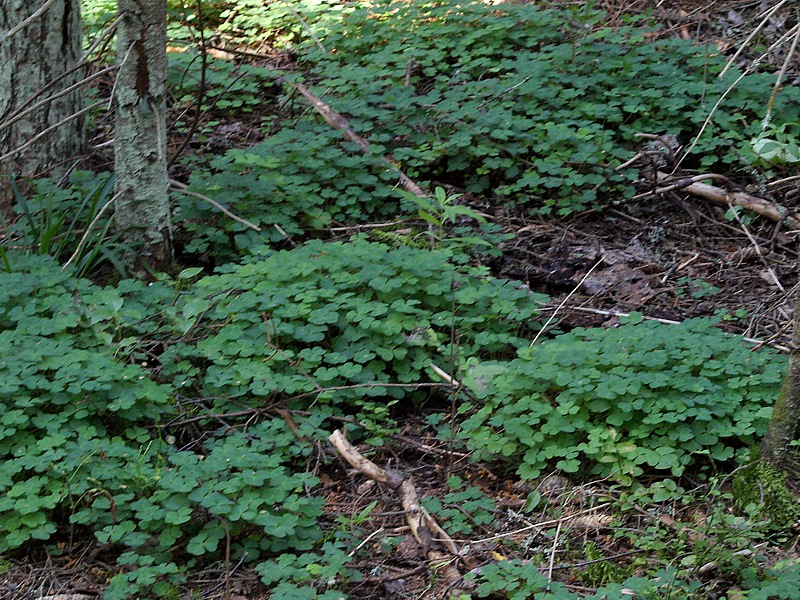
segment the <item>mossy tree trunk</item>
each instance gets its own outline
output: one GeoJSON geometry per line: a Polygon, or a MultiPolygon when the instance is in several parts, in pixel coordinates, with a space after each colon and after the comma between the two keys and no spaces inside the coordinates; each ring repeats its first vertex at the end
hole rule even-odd
{"type": "Polygon", "coordinates": [[[172,234],[168,198],[168,180],[166,156],[166,79],[167,75],[166,36],[166,0],[119,0],[119,11],[123,18],[118,31],[117,59],[119,67],[115,89],[116,112],[115,135],[115,187],[116,201],[115,224],[124,242],[137,251],[127,257],[127,262],[137,270],[148,267],[162,269],[168,265],[172,256],[172,234]]]}
{"type": "Polygon", "coordinates": [[[783,469],[790,445],[795,437],[797,425],[800,418],[800,294],[798,294],[793,315],[793,337],[788,367],[780,393],[774,406],[772,415],[760,448],[759,458],[773,467],[779,470],[783,469]]]}
{"type": "Polygon", "coordinates": [[[82,75],[77,66],[81,56],[81,31],[80,0],[55,0],[51,3],[22,0],[1,0],[0,5],[0,114],[0,156],[7,156],[2,165],[2,180],[0,184],[0,208],[8,208],[11,198],[7,175],[26,178],[45,175],[58,176],[82,153],[84,145],[84,122],[79,112],[83,107],[83,93],[79,85],[70,91],[65,90],[78,83],[82,75]],[[23,149],[15,152],[38,135],[42,136],[23,149]],[[26,111],[40,102],[39,107],[26,111]]]}

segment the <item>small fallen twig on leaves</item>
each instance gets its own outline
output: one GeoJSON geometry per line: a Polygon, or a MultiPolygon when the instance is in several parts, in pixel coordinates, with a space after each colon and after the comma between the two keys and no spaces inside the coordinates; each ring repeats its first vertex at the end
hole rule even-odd
{"type": "Polygon", "coordinates": [[[418,498],[413,478],[391,469],[383,469],[365,457],[348,441],[340,430],[336,430],[330,435],[329,439],[336,449],[351,466],[374,481],[385,485],[398,494],[405,512],[407,522],[414,537],[427,553],[438,541],[454,555],[458,555],[459,551],[452,539],[444,532],[435,520],[421,505],[418,498]],[[435,539],[434,532],[440,537],[435,539]]]}

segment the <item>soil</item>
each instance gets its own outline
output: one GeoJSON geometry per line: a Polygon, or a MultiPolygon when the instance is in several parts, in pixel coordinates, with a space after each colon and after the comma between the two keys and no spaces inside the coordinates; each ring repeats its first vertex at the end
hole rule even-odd
{"type": "MultiPolygon", "coordinates": [[[[559,330],[591,326],[612,327],[633,310],[667,322],[718,315],[726,329],[753,339],[753,345],[788,347],[797,267],[796,234],[785,219],[776,221],[744,213],[741,222],[727,217],[729,207],[709,202],[680,189],[562,219],[515,214],[496,207],[480,207],[514,237],[503,245],[503,256],[490,264],[496,274],[520,281],[553,299],[544,310],[559,330]]],[[[397,494],[336,462],[320,447],[320,461],[332,465],[319,473],[331,528],[375,502],[366,531],[382,533],[363,542],[370,551],[354,564],[366,577],[347,592],[354,598],[442,598],[462,584],[443,565],[432,579],[428,560],[410,535],[397,494]],[[379,539],[393,536],[402,540],[395,548],[383,546],[379,539]]],[[[456,475],[481,489],[496,501],[495,524],[477,528],[483,539],[456,542],[461,549],[460,573],[503,558],[492,534],[500,530],[519,545],[518,558],[549,552],[548,539],[521,509],[531,488],[488,467],[470,464],[465,457],[419,434],[425,427],[409,414],[404,432],[373,459],[380,466],[390,461],[396,469],[413,477],[420,496],[442,497],[447,491],[446,478],[456,475]]],[[[16,599],[85,600],[97,598],[107,580],[118,569],[105,549],[77,535],[56,545],[63,553],[11,557],[0,579],[0,598],[16,599]]],[[[657,36],[680,36],[712,45],[731,57],[738,43],[756,26],[761,7],[774,4],[749,0],[631,0],[599,2],[608,14],[608,24],[621,24],[626,17],[650,13],[663,25],[657,36]]],[[[196,575],[182,598],[268,598],[256,575],[241,565],[219,563],[196,575]]],[[[539,491],[565,515],[576,515],[603,497],[614,498],[614,493],[605,481],[578,486],[555,474],[539,483],[539,491]]],[[[580,524],[572,523],[570,534],[577,540],[592,539],[603,554],[618,556],[617,563],[626,566],[633,557],[630,543],[604,529],[609,517],[602,509],[585,513],[580,524]]],[[[790,211],[798,210],[799,181],[773,185],[737,175],[727,183],[731,190],[743,190],[790,211]]],[[[254,130],[240,123],[224,125],[207,147],[225,149],[234,144],[251,145],[254,130]]],[[[707,506],[697,505],[691,515],[643,513],[625,524],[634,533],[657,521],[666,527],[679,518],[702,519],[707,506]]],[[[551,572],[571,589],[581,592],[583,569],[557,556],[551,572]]],[[[788,7],[766,26],[763,34],[769,42],[785,32],[785,18],[793,18],[788,7]]],[[[763,59],[761,68],[779,69],[785,56],[785,49],[763,59]]],[[[786,82],[795,84],[800,70],[796,57],[787,68],[786,82]]],[[[744,65],[754,58],[746,53],[736,61],[744,65]]],[[[695,174],[676,170],[678,179],[695,174]]]]}

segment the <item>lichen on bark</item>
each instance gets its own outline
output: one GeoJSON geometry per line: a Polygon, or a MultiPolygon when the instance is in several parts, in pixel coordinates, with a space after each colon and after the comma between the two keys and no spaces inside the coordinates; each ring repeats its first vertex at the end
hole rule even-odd
{"type": "Polygon", "coordinates": [[[167,68],[166,45],[166,2],[157,0],[119,0],[119,12],[122,17],[118,33],[117,59],[119,67],[115,89],[116,120],[115,125],[115,223],[123,242],[137,252],[128,254],[126,262],[135,268],[150,267],[163,270],[170,262],[172,255],[172,231],[168,199],[169,185],[166,154],[166,84],[167,68]]]}
{"type": "Polygon", "coordinates": [[[786,485],[786,473],[763,461],[759,460],[737,473],[733,483],[733,492],[737,506],[741,509],[755,509],[760,517],[768,519],[765,525],[766,529],[774,531],[782,531],[790,529],[798,518],[798,507],[797,500],[786,485]]]}
{"type": "Polygon", "coordinates": [[[17,177],[60,176],[84,150],[84,119],[78,113],[83,107],[83,93],[80,87],[65,91],[80,81],[83,72],[77,67],[81,57],[81,21],[79,0],[56,0],[38,15],[39,4],[23,0],[3,0],[0,4],[0,31],[6,37],[0,41],[0,121],[0,156],[8,155],[43,133],[34,143],[8,157],[0,167],[0,208],[7,208],[11,199],[7,178],[9,174],[17,177]],[[35,104],[41,104],[37,109],[28,110],[35,104]]]}
{"type": "Polygon", "coordinates": [[[776,469],[782,470],[788,454],[791,443],[795,437],[798,421],[800,417],[800,295],[798,295],[794,311],[793,322],[793,338],[791,344],[791,352],[787,369],[781,390],[776,400],[770,420],[760,448],[759,458],[776,469]]]}

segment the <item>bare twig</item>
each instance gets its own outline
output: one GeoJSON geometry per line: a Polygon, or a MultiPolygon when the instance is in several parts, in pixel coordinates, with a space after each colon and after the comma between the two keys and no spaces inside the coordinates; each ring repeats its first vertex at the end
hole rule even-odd
{"type": "Polygon", "coordinates": [[[780,88],[781,83],[786,73],[788,67],[794,54],[800,39],[800,22],[794,26],[794,36],[792,40],[792,44],[786,56],[780,71],[777,76],[772,92],[768,101],[764,119],[763,118],[762,128],[766,128],[770,121],[776,98],[780,88]]]}
{"type": "Polygon", "coordinates": [[[472,544],[480,544],[521,534],[532,530],[541,529],[547,526],[554,525],[561,523],[566,523],[580,516],[594,512],[612,505],[612,503],[608,502],[597,506],[585,509],[568,516],[532,524],[525,527],[508,532],[494,535],[476,540],[465,540],[472,544]]]}
{"type": "Polygon", "coordinates": [[[436,365],[431,363],[430,368],[440,377],[446,381],[451,387],[456,388],[460,388],[462,384],[451,376],[445,371],[436,365]]]}
{"type": "Polygon", "coordinates": [[[0,43],[4,43],[8,39],[32,23],[36,19],[42,15],[56,0],[46,0],[46,2],[33,13],[11,29],[1,34],[0,35],[0,43]]]}
{"type": "Polygon", "coordinates": [[[723,93],[712,108],[694,139],[688,148],[682,154],[681,158],[676,163],[672,172],[678,171],[677,170],[683,161],[692,151],[702,137],[706,129],[711,122],[712,118],[726,97],[743,78],[752,71],[756,63],[754,63],[739,76],[723,93]]]}
{"type": "Polygon", "coordinates": [[[0,131],[4,130],[39,108],[62,96],[69,94],[94,79],[114,71],[118,68],[115,64],[103,69],[60,91],[37,102],[21,111],[16,111],[13,116],[0,123],[0,131]]]}
{"type": "MultiPolygon", "coordinates": [[[[770,347],[786,353],[790,352],[789,348],[784,346],[771,343],[775,336],[766,340],[761,340],[749,337],[740,336],[743,341],[757,345],[752,349],[757,349],[766,345],[770,347]]],[[[570,310],[585,312],[606,316],[625,317],[629,317],[631,314],[619,311],[609,310],[605,310],[587,307],[570,307],[570,310]]],[[[678,321],[642,315],[643,320],[650,320],[669,325],[677,325],[682,323],[678,321]]]]}
{"type": "Polygon", "coordinates": [[[408,222],[407,219],[383,223],[365,224],[358,224],[347,226],[329,228],[325,231],[336,232],[344,232],[356,230],[356,231],[364,229],[375,229],[391,227],[404,224],[408,222]]]}
{"type": "Polygon", "coordinates": [[[532,348],[556,316],[569,300],[578,290],[593,271],[603,262],[602,256],[587,272],[573,289],[562,301],[553,313],[537,333],[529,346],[532,348]]]}
{"type": "Polygon", "coordinates": [[[556,550],[557,548],[561,530],[562,524],[562,520],[557,523],[556,531],[553,538],[553,542],[550,554],[547,577],[548,579],[548,592],[549,590],[549,586],[552,581],[553,569],[554,567],[556,550]]]}
{"type": "Polygon", "coordinates": [[[732,66],[744,50],[748,45],[766,25],[775,12],[777,12],[788,0],[781,0],[777,4],[772,7],[764,14],[764,18],[745,40],[737,51],[729,60],[726,65],[717,77],[722,78],[730,67],[732,66]]]}
{"type": "Polygon", "coordinates": [[[48,134],[64,124],[79,117],[85,113],[95,109],[106,103],[103,100],[86,107],[50,126],[40,132],[25,143],[10,151],[0,157],[0,163],[18,154],[35,143],[48,134]]]}
{"type": "Polygon", "coordinates": [[[206,80],[208,57],[208,51],[204,33],[205,25],[204,15],[202,9],[202,0],[197,0],[197,12],[198,24],[200,57],[201,65],[200,79],[197,93],[195,111],[192,122],[189,127],[181,144],[167,163],[167,169],[171,168],[180,157],[192,139],[200,121],[203,112],[203,101],[205,97],[206,87],[206,80]]]}
{"type": "Polygon", "coordinates": [[[658,195],[686,188],[693,184],[708,180],[717,180],[726,182],[730,180],[725,175],[711,174],[703,174],[681,179],[674,182],[667,186],[633,196],[630,200],[636,200],[648,197],[654,195],[658,195]]]}
{"type": "Polygon", "coordinates": [[[318,47],[324,54],[328,53],[318,37],[303,18],[287,0],[282,0],[282,1],[297,20],[306,31],[318,47]]]}
{"type": "Polygon", "coordinates": [[[418,499],[413,479],[393,470],[385,470],[363,456],[344,436],[340,430],[336,430],[330,435],[329,439],[336,449],[347,462],[357,470],[371,479],[388,487],[397,493],[401,500],[408,524],[414,537],[427,553],[430,549],[434,540],[432,530],[446,536],[442,541],[451,553],[455,555],[459,554],[458,550],[452,540],[443,531],[429,514],[421,506],[418,499]]]}
{"type": "Polygon", "coordinates": [[[260,227],[234,214],[219,203],[211,198],[202,194],[188,190],[187,185],[175,180],[170,180],[170,183],[174,191],[195,197],[204,201],[210,204],[222,212],[230,218],[258,232],[262,231],[260,227]]]}
{"type": "MultiPolygon", "coordinates": [[[[304,84],[287,82],[299,92],[324,119],[331,126],[342,131],[346,139],[355,143],[364,154],[371,154],[369,143],[355,132],[352,127],[346,119],[315,95],[304,84]]],[[[423,189],[398,168],[390,157],[382,156],[381,160],[396,172],[402,188],[413,195],[420,197],[427,197],[428,195],[423,189]]]]}
{"type": "Polygon", "coordinates": [[[786,296],[786,291],[780,282],[771,266],[766,261],[762,253],[760,246],[742,220],[737,211],[733,210],[733,205],[729,202],[730,211],[751,243],[752,247],[769,274],[771,279],[778,289],[786,296]]]}

